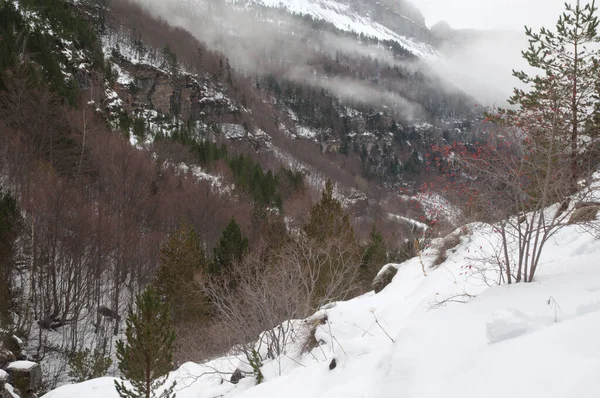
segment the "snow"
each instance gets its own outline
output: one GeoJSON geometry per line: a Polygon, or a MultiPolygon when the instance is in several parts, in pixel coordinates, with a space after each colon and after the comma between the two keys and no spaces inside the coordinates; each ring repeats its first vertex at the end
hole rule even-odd
{"type": "Polygon", "coordinates": [[[425,231],[429,229],[428,225],[419,221],[414,220],[406,217],[391,213],[388,213],[387,216],[389,220],[394,220],[404,222],[409,224],[425,232],[425,231]]]}
{"type": "Polygon", "coordinates": [[[18,370],[28,370],[38,365],[37,363],[29,361],[23,360],[22,361],[18,361],[12,362],[8,365],[7,369],[18,370]]]}
{"type": "Polygon", "coordinates": [[[228,184],[224,183],[222,176],[210,174],[203,169],[199,166],[189,166],[185,163],[181,163],[176,167],[184,173],[191,172],[193,176],[197,179],[201,181],[206,181],[210,183],[212,190],[221,194],[229,194],[233,193],[235,186],[232,184],[228,184]]]}
{"type": "Polygon", "coordinates": [[[5,382],[8,378],[8,372],[7,374],[5,370],[0,369],[0,382],[5,382]]]}
{"type": "Polygon", "coordinates": [[[13,335],[12,336],[12,337],[17,344],[21,346],[24,344],[23,340],[18,337],[19,336],[13,335]]]}
{"type": "Polygon", "coordinates": [[[227,123],[223,123],[219,125],[226,138],[230,140],[233,140],[245,138],[247,134],[245,129],[242,125],[227,123]]]}
{"type": "Polygon", "coordinates": [[[317,138],[319,134],[318,132],[308,127],[298,125],[297,127],[296,125],[296,132],[297,136],[303,138],[311,140],[318,142],[317,138]]]}
{"type": "Polygon", "coordinates": [[[123,85],[127,85],[134,82],[134,80],[129,73],[119,66],[117,63],[114,62],[110,64],[117,74],[117,83],[123,85]]]}
{"type": "Polygon", "coordinates": [[[437,57],[437,52],[433,47],[427,44],[419,42],[405,36],[399,34],[379,23],[374,21],[368,16],[364,16],[353,10],[350,6],[339,1],[331,0],[248,0],[247,2],[251,4],[257,4],[268,7],[284,9],[291,13],[303,15],[309,15],[314,18],[320,20],[330,23],[338,29],[379,39],[394,41],[400,44],[413,54],[423,58],[437,57]]]}
{"type": "Polygon", "coordinates": [[[5,387],[5,391],[7,391],[9,395],[9,397],[15,398],[19,398],[19,396],[14,392],[14,388],[10,384],[6,384],[5,387]]]}
{"type": "MultiPolygon", "coordinates": [[[[400,264],[386,265],[399,269],[392,282],[380,294],[368,293],[350,301],[333,303],[314,315],[313,320],[326,315],[328,321],[316,327],[315,337],[322,344],[307,354],[290,347],[287,356],[265,361],[262,370],[266,381],[257,387],[249,376],[235,386],[213,374],[205,374],[215,368],[230,372],[239,365],[239,358],[224,357],[204,365],[189,363],[170,375],[170,380],[178,380],[177,394],[179,398],[209,398],[214,396],[249,398],[363,397],[376,398],[482,398],[538,398],[599,397],[600,351],[600,241],[575,225],[563,227],[550,239],[542,256],[536,280],[528,284],[498,284],[499,272],[480,261],[494,254],[499,241],[493,227],[485,224],[473,224],[456,232],[461,232],[460,245],[447,252],[447,260],[437,267],[432,267],[441,239],[435,241],[417,257],[400,264]],[[329,366],[334,358],[338,366],[330,371],[329,366]],[[423,274],[421,261],[426,268],[427,276],[423,274]]],[[[111,377],[63,387],[45,395],[50,398],[85,397],[117,397],[111,377]]]]}

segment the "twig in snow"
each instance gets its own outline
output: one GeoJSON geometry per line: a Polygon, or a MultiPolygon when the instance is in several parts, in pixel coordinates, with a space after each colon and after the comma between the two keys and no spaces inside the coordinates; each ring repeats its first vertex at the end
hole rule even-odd
{"type": "Polygon", "coordinates": [[[552,296],[551,295],[547,301],[547,303],[548,305],[553,307],[554,309],[554,318],[555,324],[557,321],[557,315],[558,311],[561,311],[560,306],[552,296]]]}
{"type": "Polygon", "coordinates": [[[395,341],[387,332],[379,322],[378,319],[375,314],[374,311],[371,311],[371,312],[373,315],[376,323],[386,335],[392,342],[393,343],[395,343],[395,341]]]}
{"type": "Polygon", "coordinates": [[[335,336],[333,336],[333,338],[337,343],[340,347],[344,353],[344,355],[348,355],[347,354],[343,347],[339,342],[335,336]]]}
{"type": "Polygon", "coordinates": [[[463,303],[463,304],[467,303],[471,299],[476,297],[463,291],[463,293],[457,294],[449,297],[443,300],[439,300],[437,297],[438,293],[436,293],[436,297],[435,302],[429,303],[429,310],[436,309],[446,305],[448,303],[454,302],[455,303],[463,303]]]}

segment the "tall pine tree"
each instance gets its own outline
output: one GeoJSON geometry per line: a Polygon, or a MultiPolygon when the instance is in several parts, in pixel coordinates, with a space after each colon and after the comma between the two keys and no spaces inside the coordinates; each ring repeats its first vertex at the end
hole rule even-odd
{"type": "Polygon", "coordinates": [[[183,225],[170,235],[167,241],[161,248],[160,267],[155,278],[154,285],[158,294],[169,302],[172,309],[173,319],[175,323],[204,315],[207,311],[203,299],[193,287],[195,277],[205,264],[205,255],[200,243],[200,237],[190,225],[183,225]]]}
{"type": "Polygon", "coordinates": [[[227,273],[233,266],[241,261],[248,250],[248,239],[243,234],[237,222],[232,218],[227,226],[224,230],[220,239],[213,251],[213,260],[210,267],[210,272],[216,274],[227,273]]]}
{"type": "Polygon", "coordinates": [[[168,303],[163,303],[153,288],[149,286],[142,294],[137,296],[135,310],[130,304],[126,324],[126,341],[119,340],[116,344],[116,352],[122,379],[121,381],[115,380],[115,387],[120,397],[125,398],[175,398],[174,392],[175,382],[165,387],[167,376],[173,367],[173,352],[175,336],[171,321],[170,307],[168,303]],[[157,395],[158,389],[162,389],[161,393],[157,395]],[[129,382],[131,386],[126,385],[125,381],[129,382]]]}
{"type": "Polygon", "coordinates": [[[321,201],[315,204],[310,211],[308,222],[303,227],[303,239],[299,242],[305,249],[306,266],[311,268],[312,272],[316,277],[316,284],[313,296],[313,304],[317,306],[323,303],[323,299],[336,300],[345,299],[355,282],[359,272],[360,264],[360,254],[354,231],[350,223],[349,216],[344,212],[341,202],[333,197],[333,184],[329,179],[322,194],[321,201]],[[344,287],[337,291],[331,291],[331,286],[339,285],[344,287]],[[310,253],[318,253],[317,257],[310,253]]]}
{"type": "Polygon", "coordinates": [[[374,224],[371,231],[371,239],[363,255],[362,260],[363,274],[369,284],[373,279],[381,268],[387,261],[387,249],[383,237],[374,224]]]}
{"type": "Polygon", "coordinates": [[[340,237],[352,243],[355,239],[354,231],[351,226],[348,215],[344,212],[340,201],[333,197],[333,184],[331,180],[328,180],[322,193],[321,201],[314,205],[310,211],[309,218],[303,229],[306,237],[319,241],[323,241],[329,238],[336,237],[340,237]]]}
{"type": "Polygon", "coordinates": [[[520,107],[516,114],[520,119],[527,118],[532,137],[543,142],[546,135],[559,133],[562,138],[564,150],[570,163],[573,185],[578,179],[578,155],[586,148],[584,143],[588,141],[582,135],[592,134],[590,128],[593,124],[593,112],[595,104],[594,92],[595,84],[599,79],[600,68],[598,62],[600,52],[597,48],[597,44],[600,40],[597,30],[599,22],[596,13],[595,0],[582,7],[579,0],[573,5],[565,4],[566,9],[557,22],[555,32],[544,27],[537,33],[526,27],[526,34],[529,40],[529,48],[522,54],[530,66],[538,70],[533,76],[521,71],[513,71],[514,76],[530,88],[530,90],[515,89],[514,93],[509,102],[520,107]]]}

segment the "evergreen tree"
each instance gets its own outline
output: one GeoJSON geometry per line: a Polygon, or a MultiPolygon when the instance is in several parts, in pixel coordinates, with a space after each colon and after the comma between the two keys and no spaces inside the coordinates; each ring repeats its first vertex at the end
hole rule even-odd
{"type": "Polygon", "coordinates": [[[355,233],[350,223],[349,216],[344,212],[340,201],[333,197],[333,183],[328,179],[320,202],[314,205],[311,209],[308,222],[303,226],[303,239],[299,244],[308,248],[306,266],[312,269],[311,273],[316,275],[316,284],[312,300],[315,307],[324,304],[322,299],[336,300],[345,299],[350,287],[354,284],[360,269],[360,259],[359,248],[355,238],[355,233]],[[342,291],[331,291],[329,287],[339,283],[341,277],[344,281],[342,291]],[[310,252],[317,252],[317,256],[310,254],[310,252]]]}
{"type": "Polygon", "coordinates": [[[158,294],[170,303],[174,322],[185,320],[193,316],[201,316],[207,311],[203,306],[203,300],[192,287],[195,277],[205,263],[205,255],[200,243],[200,237],[190,225],[183,225],[170,235],[167,241],[161,248],[160,267],[155,278],[154,285],[158,294]]]}
{"type": "Polygon", "coordinates": [[[344,212],[340,201],[333,197],[333,183],[329,179],[326,183],[325,189],[322,193],[321,201],[313,206],[310,212],[308,221],[303,229],[305,234],[308,238],[322,241],[334,237],[341,237],[353,242],[355,238],[354,232],[350,224],[348,215],[344,212]]]}
{"type": "Polygon", "coordinates": [[[362,264],[368,274],[376,273],[387,261],[387,251],[383,237],[377,229],[375,225],[373,225],[370,235],[371,239],[369,244],[363,255],[363,259],[362,264]]]}
{"type": "Polygon", "coordinates": [[[213,251],[213,260],[209,271],[214,274],[218,274],[225,273],[233,267],[237,263],[241,262],[241,261],[248,250],[248,239],[243,234],[239,226],[233,217],[227,226],[224,230],[220,239],[213,251]]]}
{"type": "Polygon", "coordinates": [[[564,144],[563,149],[568,156],[574,185],[578,176],[578,155],[581,151],[581,135],[591,133],[585,130],[593,124],[594,94],[594,83],[599,80],[598,75],[600,71],[598,61],[600,53],[596,45],[600,40],[597,31],[599,21],[595,14],[597,10],[595,0],[583,7],[578,0],[575,5],[565,4],[566,9],[557,22],[555,32],[545,28],[536,33],[526,26],[526,34],[529,39],[529,48],[522,53],[529,65],[539,70],[533,76],[521,71],[514,71],[513,75],[532,89],[528,91],[516,89],[509,102],[520,107],[515,115],[536,122],[529,124],[530,136],[543,144],[546,136],[559,133],[564,144]]]}
{"type": "Polygon", "coordinates": [[[15,241],[18,237],[21,220],[19,209],[15,200],[10,194],[3,194],[0,190],[0,323],[6,330],[12,322],[12,318],[10,314],[11,294],[11,288],[15,265],[14,257],[15,241]]]}
{"type": "MultiPolygon", "coordinates": [[[[120,397],[125,398],[152,398],[157,397],[157,391],[165,385],[168,373],[172,370],[173,351],[175,335],[171,322],[170,307],[168,303],[163,303],[153,288],[149,286],[142,294],[137,296],[135,310],[130,304],[126,324],[126,341],[119,340],[116,344],[116,354],[119,362],[118,367],[121,373],[121,381],[115,381],[115,387],[120,397]],[[130,382],[131,388],[124,382],[130,382]]],[[[174,388],[176,383],[174,382],[159,394],[159,398],[175,398],[174,388]]]]}

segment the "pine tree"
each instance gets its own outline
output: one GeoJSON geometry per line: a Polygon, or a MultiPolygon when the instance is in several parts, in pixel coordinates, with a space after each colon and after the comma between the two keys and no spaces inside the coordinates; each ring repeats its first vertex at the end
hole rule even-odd
{"type": "Polygon", "coordinates": [[[565,4],[566,10],[560,17],[556,25],[556,32],[543,28],[537,33],[526,27],[526,34],[529,39],[529,48],[522,53],[529,65],[541,71],[532,76],[522,71],[513,71],[514,76],[532,89],[528,91],[515,89],[509,103],[520,106],[517,115],[521,118],[526,117],[537,122],[537,127],[530,132],[534,139],[543,141],[545,136],[557,130],[564,141],[564,152],[568,155],[574,185],[578,178],[578,155],[583,148],[582,134],[589,134],[589,126],[593,125],[594,89],[600,70],[598,63],[600,52],[593,47],[600,41],[597,31],[599,21],[595,14],[597,10],[594,0],[583,7],[578,0],[575,5],[565,4]]]}
{"type": "Polygon", "coordinates": [[[248,250],[248,240],[243,234],[239,226],[233,217],[227,226],[224,230],[220,239],[213,251],[213,260],[210,267],[210,272],[216,274],[227,273],[233,266],[241,261],[248,250]]]}
{"type": "Polygon", "coordinates": [[[333,183],[329,179],[322,194],[321,201],[313,206],[310,212],[308,221],[303,228],[304,233],[308,238],[322,241],[332,237],[341,237],[350,241],[355,241],[354,232],[350,224],[348,215],[344,212],[340,201],[333,197],[333,183]]]}
{"type": "Polygon", "coordinates": [[[350,223],[349,216],[344,212],[340,201],[333,197],[333,183],[328,179],[320,201],[311,208],[308,222],[303,226],[303,238],[300,243],[308,248],[308,252],[319,252],[317,256],[307,254],[308,261],[306,266],[312,269],[312,273],[316,275],[316,283],[312,301],[316,307],[323,303],[323,299],[337,300],[345,298],[348,292],[347,288],[354,283],[360,269],[360,254],[354,231],[350,223]],[[330,287],[339,283],[341,278],[345,279],[343,291],[331,291],[330,287]]]}
{"type": "Polygon", "coordinates": [[[383,237],[374,224],[371,231],[371,239],[369,244],[363,255],[362,263],[367,279],[375,275],[378,271],[387,261],[387,251],[383,237]]]}
{"type": "Polygon", "coordinates": [[[200,237],[190,225],[183,225],[170,235],[167,241],[161,248],[160,262],[161,264],[156,276],[154,284],[158,295],[167,300],[170,304],[172,309],[174,322],[182,321],[194,316],[201,316],[205,314],[206,310],[203,305],[203,298],[198,296],[193,288],[194,278],[202,269],[205,263],[205,255],[200,243],[200,237]]]}
{"type": "Polygon", "coordinates": [[[10,315],[11,291],[11,287],[15,265],[14,259],[15,243],[19,233],[19,227],[21,224],[20,212],[17,204],[14,198],[8,194],[3,194],[0,190],[0,324],[7,325],[12,324],[12,318],[10,315]]]}
{"type": "MultiPolygon", "coordinates": [[[[175,334],[171,322],[170,307],[168,303],[163,303],[153,288],[149,286],[142,294],[137,296],[135,310],[130,304],[126,324],[126,341],[118,340],[116,346],[116,354],[119,362],[118,367],[122,376],[122,381],[115,381],[115,387],[120,397],[125,398],[152,398],[157,397],[157,391],[165,385],[168,373],[174,368],[172,363],[175,334]],[[130,382],[131,388],[124,382],[130,382]]],[[[174,388],[176,383],[174,382],[158,395],[159,398],[175,398],[174,388]]]]}

